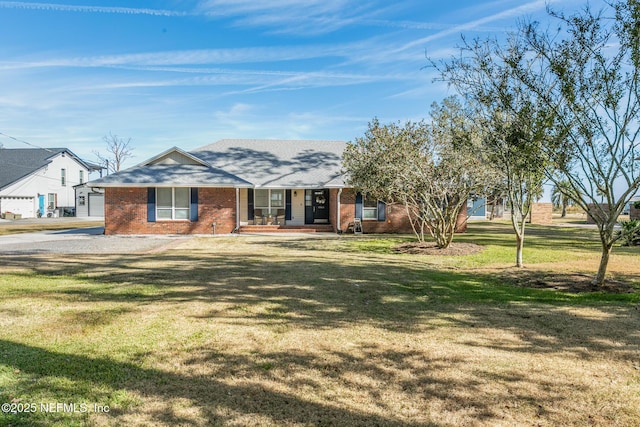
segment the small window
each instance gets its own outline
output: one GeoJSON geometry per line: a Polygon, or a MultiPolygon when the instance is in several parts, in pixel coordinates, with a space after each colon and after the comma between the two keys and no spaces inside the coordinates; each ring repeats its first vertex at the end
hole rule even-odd
{"type": "Polygon", "coordinates": [[[156,195],[156,200],[157,220],[188,220],[190,217],[190,189],[185,187],[180,187],[176,188],[157,188],[156,195]]]}
{"type": "Polygon", "coordinates": [[[85,200],[86,202],[85,196],[79,196],[78,199],[78,205],[80,206],[84,206],[85,204],[85,200]]]}
{"type": "Polygon", "coordinates": [[[378,220],[378,201],[374,199],[368,199],[365,197],[363,197],[363,220],[378,220]]]}
{"type": "Polygon", "coordinates": [[[56,194],[54,193],[48,193],[47,202],[47,206],[49,210],[52,210],[56,208],[56,194]]]}
{"type": "Polygon", "coordinates": [[[271,207],[277,207],[281,208],[284,207],[284,190],[271,190],[271,207]]]}
{"type": "Polygon", "coordinates": [[[62,186],[66,186],[66,169],[62,168],[61,171],[61,184],[62,186]]]}
{"type": "Polygon", "coordinates": [[[85,171],[81,170],[79,172],[79,184],[83,184],[84,182],[84,172],[85,171]]]}

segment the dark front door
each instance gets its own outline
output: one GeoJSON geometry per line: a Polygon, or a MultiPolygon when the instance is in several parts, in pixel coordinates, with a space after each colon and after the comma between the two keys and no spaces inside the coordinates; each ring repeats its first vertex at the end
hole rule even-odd
{"type": "Polygon", "coordinates": [[[309,224],[320,223],[329,223],[329,190],[325,189],[319,190],[306,190],[305,199],[305,223],[309,224]]]}

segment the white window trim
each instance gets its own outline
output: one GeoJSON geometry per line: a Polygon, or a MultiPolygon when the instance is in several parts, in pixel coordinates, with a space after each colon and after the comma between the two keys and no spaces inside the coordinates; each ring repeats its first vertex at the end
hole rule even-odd
{"type": "Polygon", "coordinates": [[[163,190],[170,189],[167,187],[157,187],[155,194],[156,198],[155,202],[156,212],[156,221],[160,222],[165,221],[190,221],[191,215],[191,187],[170,187],[171,191],[171,207],[160,207],[158,201],[159,190],[163,190]],[[175,192],[176,188],[186,188],[188,192],[188,202],[187,207],[176,207],[175,202],[175,192]],[[176,210],[183,210],[187,208],[187,214],[186,218],[176,218],[176,210]],[[171,210],[171,218],[161,218],[159,212],[162,211],[168,211],[171,210]]]}
{"type": "Polygon", "coordinates": [[[254,192],[254,209],[259,209],[266,210],[266,212],[272,212],[272,210],[286,209],[286,189],[257,189],[254,192]],[[267,201],[268,199],[268,206],[258,206],[256,202],[257,196],[256,192],[260,190],[263,191],[267,191],[268,196],[267,201]],[[282,206],[272,206],[272,191],[282,191],[282,206]]]}
{"type": "Polygon", "coordinates": [[[362,197],[362,216],[363,216],[362,220],[365,221],[378,221],[378,208],[379,202],[380,201],[376,200],[375,205],[375,207],[369,207],[365,206],[366,198],[365,194],[362,197]],[[368,211],[370,212],[374,212],[374,216],[372,217],[367,217],[364,213],[368,211]]]}

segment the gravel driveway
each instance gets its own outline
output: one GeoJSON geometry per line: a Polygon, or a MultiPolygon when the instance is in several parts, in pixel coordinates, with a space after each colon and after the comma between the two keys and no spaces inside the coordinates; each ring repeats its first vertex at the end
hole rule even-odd
{"type": "Polygon", "coordinates": [[[77,254],[124,254],[154,252],[166,247],[172,247],[192,237],[188,236],[173,236],[159,235],[107,236],[103,235],[103,226],[77,229],[14,234],[0,237],[0,255],[9,255],[14,254],[18,255],[42,253],[77,254]]]}

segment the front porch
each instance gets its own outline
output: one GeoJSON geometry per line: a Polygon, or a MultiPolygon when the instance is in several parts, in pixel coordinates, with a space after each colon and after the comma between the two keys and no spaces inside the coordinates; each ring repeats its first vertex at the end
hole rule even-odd
{"type": "Polygon", "coordinates": [[[240,189],[239,197],[240,227],[265,227],[264,230],[280,230],[285,231],[299,228],[303,230],[314,230],[314,226],[324,226],[317,229],[324,231],[329,229],[333,232],[331,209],[335,208],[335,200],[330,200],[330,189],[290,188],[250,188],[248,189],[240,189]]]}
{"type": "Polygon", "coordinates": [[[318,233],[320,232],[325,233],[334,232],[334,227],[330,224],[314,224],[310,225],[242,225],[239,229],[239,233],[318,233]]]}

